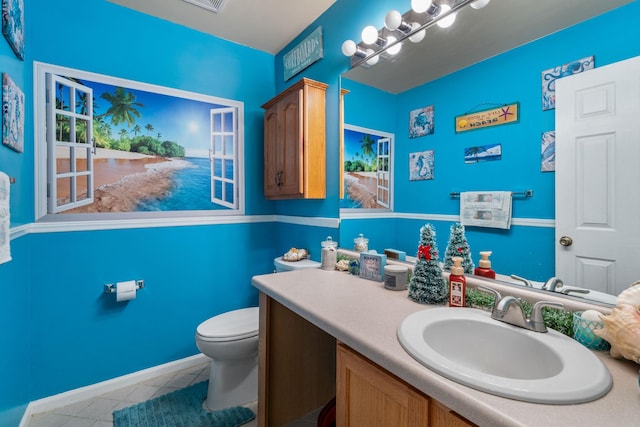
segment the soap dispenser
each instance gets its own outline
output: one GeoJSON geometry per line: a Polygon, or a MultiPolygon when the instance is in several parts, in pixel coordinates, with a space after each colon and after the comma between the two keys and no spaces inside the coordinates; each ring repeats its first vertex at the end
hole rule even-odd
{"type": "Polygon", "coordinates": [[[461,265],[463,259],[460,257],[451,257],[454,264],[451,268],[451,273],[449,277],[449,307],[464,307],[466,304],[466,279],[464,275],[464,269],[461,265]]]}
{"type": "Polygon", "coordinates": [[[474,275],[495,279],[496,275],[495,271],[491,269],[491,262],[488,257],[492,254],[492,251],[480,251],[481,259],[479,260],[478,267],[474,271],[474,275]]]}

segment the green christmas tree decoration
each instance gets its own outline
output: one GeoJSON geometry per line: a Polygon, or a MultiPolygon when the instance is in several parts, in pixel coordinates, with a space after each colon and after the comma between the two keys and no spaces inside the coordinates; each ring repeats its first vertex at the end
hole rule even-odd
{"type": "Polygon", "coordinates": [[[435,239],[435,232],[432,224],[425,224],[420,230],[420,239],[416,264],[408,287],[409,291],[407,296],[413,301],[424,304],[444,304],[448,299],[448,289],[445,281],[442,275],[442,270],[438,261],[438,251],[435,239]]]}
{"type": "Polygon", "coordinates": [[[444,270],[449,271],[453,265],[453,257],[459,256],[463,259],[462,264],[465,274],[473,274],[475,266],[472,259],[469,246],[465,236],[465,229],[463,225],[459,223],[453,223],[450,228],[450,235],[448,244],[445,252],[444,267],[443,265],[444,270]]]}

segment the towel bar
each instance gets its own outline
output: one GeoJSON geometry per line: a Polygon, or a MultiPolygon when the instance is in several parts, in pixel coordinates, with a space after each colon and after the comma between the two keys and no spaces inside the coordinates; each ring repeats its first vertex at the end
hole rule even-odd
{"type": "MultiPolygon", "coordinates": [[[[524,190],[526,191],[516,192],[512,192],[513,197],[514,196],[523,196],[524,198],[528,198],[533,197],[533,190],[524,190]]],[[[460,192],[451,192],[450,195],[451,198],[456,198],[460,196],[460,192]]]]}

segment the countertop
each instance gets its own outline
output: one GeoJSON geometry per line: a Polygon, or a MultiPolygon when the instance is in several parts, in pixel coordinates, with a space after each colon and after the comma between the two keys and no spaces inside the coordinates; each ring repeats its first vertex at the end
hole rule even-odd
{"type": "Polygon", "coordinates": [[[480,426],[633,426],[640,425],[640,389],[638,385],[638,372],[640,366],[630,361],[611,358],[608,352],[595,352],[609,370],[613,378],[613,387],[607,395],[593,402],[573,405],[548,405],[523,402],[491,395],[451,381],[428,369],[412,358],[400,345],[396,337],[397,328],[405,317],[414,312],[435,307],[416,303],[407,298],[407,291],[389,291],[381,283],[363,279],[343,272],[309,269],[282,273],[273,273],[254,277],[251,282],[259,290],[398,377],[480,426]]]}

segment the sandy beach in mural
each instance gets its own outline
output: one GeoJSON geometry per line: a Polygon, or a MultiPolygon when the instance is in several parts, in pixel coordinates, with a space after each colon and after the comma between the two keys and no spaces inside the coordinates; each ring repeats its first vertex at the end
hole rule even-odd
{"type": "Polygon", "coordinates": [[[347,172],[345,175],[346,191],[349,198],[357,203],[359,203],[361,208],[380,208],[381,206],[377,204],[376,199],[377,184],[376,177],[376,172],[347,172]]]}
{"type": "MultiPolygon", "coordinates": [[[[123,151],[97,148],[94,157],[94,200],[92,204],[72,209],[64,213],[132,212],[141,200],[160,198],[164,197],[171,191],[172,183],[172,176],[175,171],[191,166],[190,162],[186,161],[123,151]]],[[[58,191],[59,199],[69,198],[68,188],[64,189],[59,186],[58,191]]],[[[79,192],[86,192],[86,188],[80,188],[79,192]]]]}

